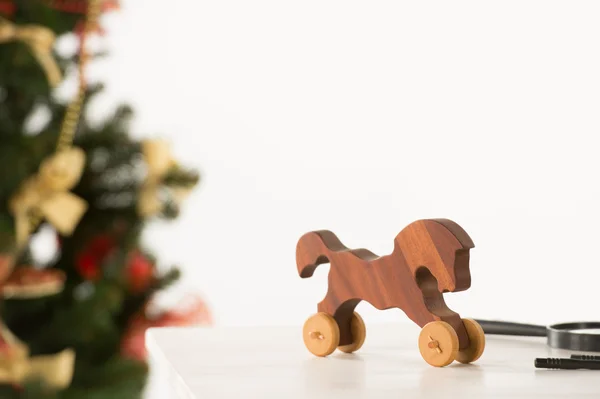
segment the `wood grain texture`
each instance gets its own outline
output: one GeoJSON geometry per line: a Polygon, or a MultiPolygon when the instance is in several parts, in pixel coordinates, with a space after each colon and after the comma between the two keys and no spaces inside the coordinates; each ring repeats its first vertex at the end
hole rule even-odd
{"type": "Polygon", "coordinates": [[[473,241],[459,225],[449,219],[423,219],[409,224],[395,238],[393,251],[390,255],[378,256],[366,249],[348,249],[331,231],[323,230],[310,232],[302,236],[297,244],[296,257],[299,276],[308,279],[319,264],[330,263],[327,294],[317,307],[319,312],[326,312],[334,317],[340,327],[340,345],[352,344],[351,321],[355,307],[363,300],[380,310],[399,308],[415,323],[421,327],[432,321],[441,320],[451,325],[458,335],[460,349],[468,348],[469,338],[459,315],[448,308],[443,297],[443,292],[456,292],[468,289],[471,284],[469,265],[469,250],[474,247],[473,241]]]}

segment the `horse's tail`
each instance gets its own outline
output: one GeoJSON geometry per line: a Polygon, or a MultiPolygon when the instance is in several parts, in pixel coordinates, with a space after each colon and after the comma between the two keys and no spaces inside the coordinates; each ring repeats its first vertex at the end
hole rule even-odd
{"type": "Polygon", "coordinates": [[[300,238],[297,244],[296,251],[296,259],[298,270],[300,277],[305,278],[311,277],[317,266],[321,264],[330,263],[333,252],[345,251],[349,250],[341,242],[334,233],[326,230],[308,232],[300,238]]]}

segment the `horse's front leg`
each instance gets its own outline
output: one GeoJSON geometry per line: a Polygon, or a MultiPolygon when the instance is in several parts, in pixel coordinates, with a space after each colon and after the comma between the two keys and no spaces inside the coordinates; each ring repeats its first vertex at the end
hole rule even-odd
{"type": "Polygon", "coordinates": [[[421,296],[419,300],[415,299],[413,306],[416,316],[414,321],[421,327],[432,321],[440,320],[446,322],[451,325],[458,335],[460,350],[469,347],[469,340],[468,335],[461,318],[459,314],[449,309],[444,300],[443,294],[438,290],[437,281],[434,279],[418,279],[418,286],[421,296]]]}

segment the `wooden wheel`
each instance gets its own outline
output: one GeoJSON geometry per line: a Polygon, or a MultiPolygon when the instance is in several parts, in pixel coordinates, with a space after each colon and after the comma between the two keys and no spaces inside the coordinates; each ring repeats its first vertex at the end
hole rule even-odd
{"type": "Polygon", "coordinates": [[[434,321],[425,325],[421,331],[418,342],[420,352],[424,360],[429,364],[436,367],[443,367],[452,363],[456,358],[459,348],[459,343],[457,334],[450,324],[442,321],[434,321]]]}
{"type": "Polygon", "coordinates": [[[310,352],[317,356],[324,357],[329,355],[335,351],[339,344],[340,336],[339,326],[333,317],[326,313],[320,312],[310,317],[305,323],[303,329],[303,338],[305,345],[310,352]]]}
{"type": "Polygon", "coordinates": [[[483,353],[485,346],[485,336],[484,331],[480,325],[475,321],[471,319],[462,319],[470,341],[469,347],[458,352],[456,360],[462,363],[470,363],[478,360],[483,353]]]}
{"type": "Polygon", "coordinates": [[[356,351],[360,349],[364,343],[366,338],[366,327],[364,322],[362,318],[358,313],[354,312],[351,321],[351,331],[353,342],[350,344],[337,347],[341,351],[347,353],[351,353],[356,351]]]}

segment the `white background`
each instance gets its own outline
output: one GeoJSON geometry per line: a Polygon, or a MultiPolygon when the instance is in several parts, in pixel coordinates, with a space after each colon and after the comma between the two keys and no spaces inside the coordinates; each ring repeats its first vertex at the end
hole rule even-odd
{"type": "MultiPolygon", "coordinates": [[[[96,102],[96,118],[122,100],[134,105],[137,115],[133,128],[136,135],[167,137],[180,161],[199,168],[204,178],[199,188],[187,202],[180,221],[152,226],[145,238],[165,264],[180,263],[186,275],[177,292],[196,291],[206,297],[219,325],[302,324],[325,293],[327,266],[322,266],[311,280],[301,280],[296,273],[295,244],[301,234],[314,229],[332,229],[348,247],[366,247],[379,254],[390,253],[395,235],[407,224],[419,218],[446,217],[462,225],[477,245],[471,252],[472,288],[464,293],[445,295],[450,306],[464,316],[539,323],[598,318],[600,191],[598,135],[600,128],[600,3],[593,1],[433,1],[423,2],[323,0],[229,0],[207,1],[123,0],[122,10],[105,18],[108,35],[103,41],[112,55],[89,70],[92,77],[107,82],[107,94],[96,102]]],[[[400,311],[380,312],[363,303],[358,307],[368,324],[385,321],[408,322],[400,311]]]]}

